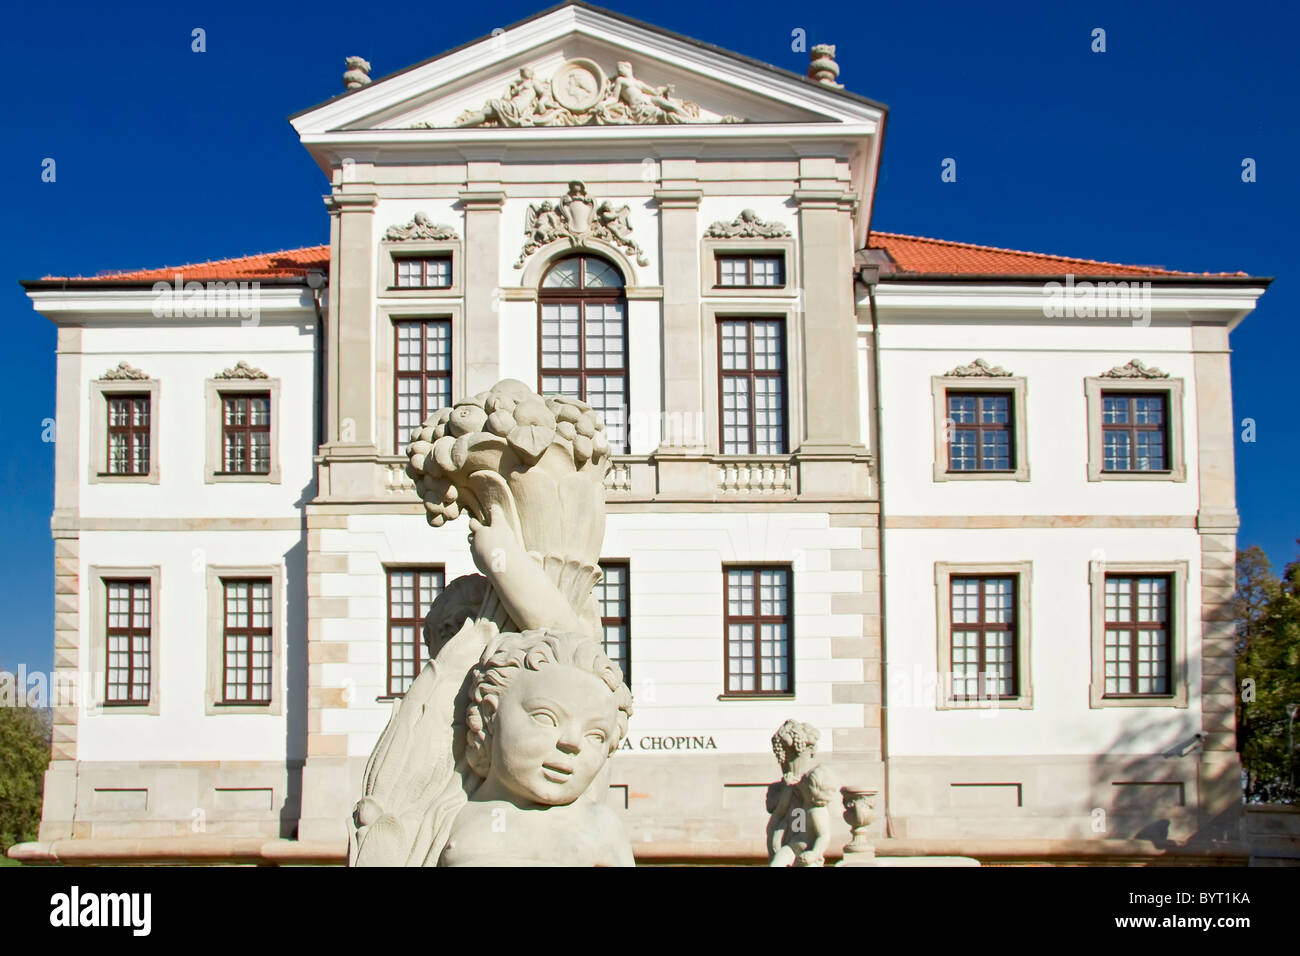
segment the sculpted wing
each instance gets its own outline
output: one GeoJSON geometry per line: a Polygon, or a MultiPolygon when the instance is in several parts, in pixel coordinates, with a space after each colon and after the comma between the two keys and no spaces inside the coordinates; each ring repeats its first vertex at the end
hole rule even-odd
{"type": "Polygon", "coordinates": [[[415,866],[436,864],[457,811],[467,799],[467,773],[461,764],[457,736],[464,742],[463,689],[469,671],[498,629],[488,621],[468,621],[414,681],[404,699],[394,704],[394,712],[365,768],[362,798],[354,810],[348,862],[353,866],[415,866]]]}

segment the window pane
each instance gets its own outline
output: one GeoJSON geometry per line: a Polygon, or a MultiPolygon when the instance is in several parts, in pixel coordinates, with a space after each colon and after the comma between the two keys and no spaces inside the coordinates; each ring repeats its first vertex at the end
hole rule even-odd
{"type": "Polygon", "coordinates": [[[720,286],[743,286],[748,284],[748,263],[746,257],[719,257],[720,286]]]}
{"type": "Polygon", "coordinates": [[[542,286],[548,288],[577,288],[579,284],[579,276],[580,266],[578,258],[571,258],[560,262],[553,266],[543,281],[542,286]]]}
{"type": "Polygon", "coordinates": [[[621,288],[623,284],[621,276],[618,271],[605,261],[587,256],[584,260],[585,270],[585,288],[621,288]]]}
{"type": "Polygon", "coordinates": [[[425,260],[424,264],[425,270],[425,284],[429,287],[449,287],[451,283],[451,259],[444,257],[425,260]]]}
{"type": "Polygon", "coordinates": [[[414,569],[390,569],[388,573],[389,608],[388,613],[388,692],[392,695],[404,695],[423,667],[427,654],[423,641],[424,621],[433,603],[444,587],[444,572],[439,569],[418,568],[414,569]]]}
{"type": "Polygon", "coordinates": [[[756,286],[779,286],[784,283],[783,274],[783,257],[755,257],[752,261],[752,271],[753,277],[752,284],[756,286]]]}

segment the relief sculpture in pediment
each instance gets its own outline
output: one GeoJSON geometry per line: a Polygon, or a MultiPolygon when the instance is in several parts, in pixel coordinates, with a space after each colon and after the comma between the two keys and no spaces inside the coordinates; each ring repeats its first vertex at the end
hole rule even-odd
{"type": "MultiPolygon", "coordinates": [[[[723,116],[716,120],[701,117],[699,104],[675,96],[673,85],[653,86],[637,78],[629,61],[619,62],[616,76],[607,78],[599,65],[589,59],[572,59],[561,65],[549,81],[538,79],[530,67],[521,68],[518,78],[510,84],[505,97],[490,99],[482,107],[465,111],[451,124],[456,127],[515,128],[541,126],[619,125],[643,125],[721,122],[727,123],[742,122],[737,116],[723,116]]],[[[429,123],[419,123],[417,127],[429,127],[429,123]]]]}

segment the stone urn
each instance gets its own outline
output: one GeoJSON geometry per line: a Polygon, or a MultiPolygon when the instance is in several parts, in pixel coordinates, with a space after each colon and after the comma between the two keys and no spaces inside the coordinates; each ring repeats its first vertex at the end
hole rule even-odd
{"type": "Polygon", "coordinates": [[[852,830],[852,839],[843,847],[843,857],[837,866],[875,866],[875,849],[867,831],[876,819],[876,806],[877,790],[843,785],[840,789],[844,809],[843,818],[852,830]]]}

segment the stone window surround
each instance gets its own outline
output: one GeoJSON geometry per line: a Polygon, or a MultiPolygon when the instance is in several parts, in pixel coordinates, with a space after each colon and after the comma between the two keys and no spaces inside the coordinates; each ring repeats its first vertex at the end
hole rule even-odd
{"type": "Polygon", "coordinates": [[[205,393],[206,425],[204,482],[208,484],[219,483],[262,483],[279,484],[281,480],[279,445],[279,431],[281,383],[279,378],[251,379],[231,379],[209,378],[204,381],[205,393]],[[270,468],[267,474],[219,474],[223,461],[223,413],[221,393],[269,392],[270,396],[270,418],[269,441],[270,468]]]}
{"type": "Polygon", "coordinates": [[[426,320],[449,321],[451,325],[451,394],[453,403],[463,397],[466,378],[466,335],[463,303],[446,301],[430,305],[405,302],[397,303],[378,303],[374,335],[375,349],[376,424],[381,454],[403,456],[403,450],[392,447],[395,441],[396,389],[396,341],[395,322],[426,320]]]}
{"type": "Polygon", "coordinates": [[[718,238],[706,237],[701,240],[700,259],[700,292],[702,297],[741,297],[755,299],[781,298],[785,299],[800,298],[801,283],[795,241],[792,237],[776,238],[718,238]],[[774,255],[779,254],[784,256],[784,285],[771,287],[731,287],[718,285],[717,258],[718,254],[774,255]]]}
{"type": "Polygon", "coordinates": [[[787,458],[795,454],[803,441],[801,426],[804,413],[804,382],[802,328],[796,302],[789,301],[775,304],[702,303],[701,339],[703,384],[704,442],[705,453],[722,461],[769,460],[773,458],[787,458]],[[787,452],[777,455],[724,455],[721,451],[720,415],[719,322],[728,319],[763,319],[784,321],[784,371],[787,438],[787,452]]]}
{"type": "Polygon", "coordinates": [[[161,604],[161,569],[159,565],[127,567],[97,565],[86,568],[89,585],[89,612],[90,654],[87,670],[93,681],[91,698],[95,714],[159,716],[161,712],[159,673],[161,661],[159,635],[159,624],[161,604]],[[147,579],[150,583],[150,691],[148,704],[115,704],[105,707],[107,664],[107,608],[106,579],[147,579]]]}
{"type": "Polygon", "coordinates": [[[207,565],[205,569],[206,595],[206,673],[204,699],[205,715],[254,714],[279,717],[283,712],[285,674],[283,667],[284,656],[282,648],[286,638],[284,627],[284,565],[207,565]],[[271,651],[272,655],[271,700],[269,704],[222,704],[224,669],[224,597],[223,578],[267,578],[271,579],[272,627],[271,651]]]}
{"type": "Polygon", "coordinates": [[[934,562],[937,635],[937,673],[940,679],[940,692],[936,697],[936,710],[961,710],[1032,709],[1031,623],[1032,619],[1032,561],[983,563],[973,562],[934,562]],[[1016,597],[1016,657],[1018,696],[1014,699],[982,700],[957,700],[952,697],[951,662],[951,577],[965,575],[990,575],[1017,576],[1016,597]]]}
{"type": "Polygon", "coordinates": [[[421,298],[428,299],[461,298],[464,294],[464,242],[460,239],[441,240],[407,240],[403,241],[383,240],[379,242],[376,289],[379,298],[421,298]],[[430,258],[449,255],[451,262],[451,284],[447,287],[434,287],[400,288],[396,286],[396,260],[404,258],[430,258]]]}
{"type": "Polygon", "coordinates": [[[1183,482],[1187,480],[1184,444],[1184,380],[1180,378],[1138,379],[1098,377],[1087,377],[1085,381],[1085,396],[1087,408],[1088,449],[1087,472],[1089,481],[1162,481],[1183,482]],[[1155,472],[1102,472],[1103,454],[1101,396],[1103,391],[1127,393],[1136,392],[1154,392],[1167,394],[1168,470],[1155,472]]]}
{"type": "Polygon", "coordinates": [[[90,384],[90,443],[88,483],[139,483],[158,484],[160,480],[159,447],[160,428],[159,421],[160,382],[156,379],[134,381],[128,380],[92,380],[90,384]],[[108,474],[108,397],[123,394],[147,394],[150,400],[149,453],[149,471],[145,474],[108,474]]]}
{"type": "Polygon", "coordinates": [[[1142,562],[1112,562],[1092,561],[1089,566],[1091,671],[1089,706],[1094,709],[1117,707],[1168,707],[1184,709],[1188,707],[1188,645],[1186,621],[1190,613],[1186,598],[1189,564],[1186,560],[1142,562]],[[1171,576],[1170,612],[1172,617],[1170,632],[1172,655],[1171,694],[1151,697],[1106,697],[1104,689],[1105,665],[1105,578],[1108,573],[1129,575],[1162,574],[1171,576]]]}
{"type": "Polygon", "coordinates": [[[1004,376],[994,377],[937,375],[931,377],[934,415],[934,445],[933,478],[934,482],[975,480],[1030,481],[1029,448],[1027,433],[1027,379],[1022,376],[1004,376]],[[1013,440],[1016,468],[1009,471],[964,471],[950,472],[947,435],[947,406],[946,395],[950,391],[1012,391],[1013,440]]]}

